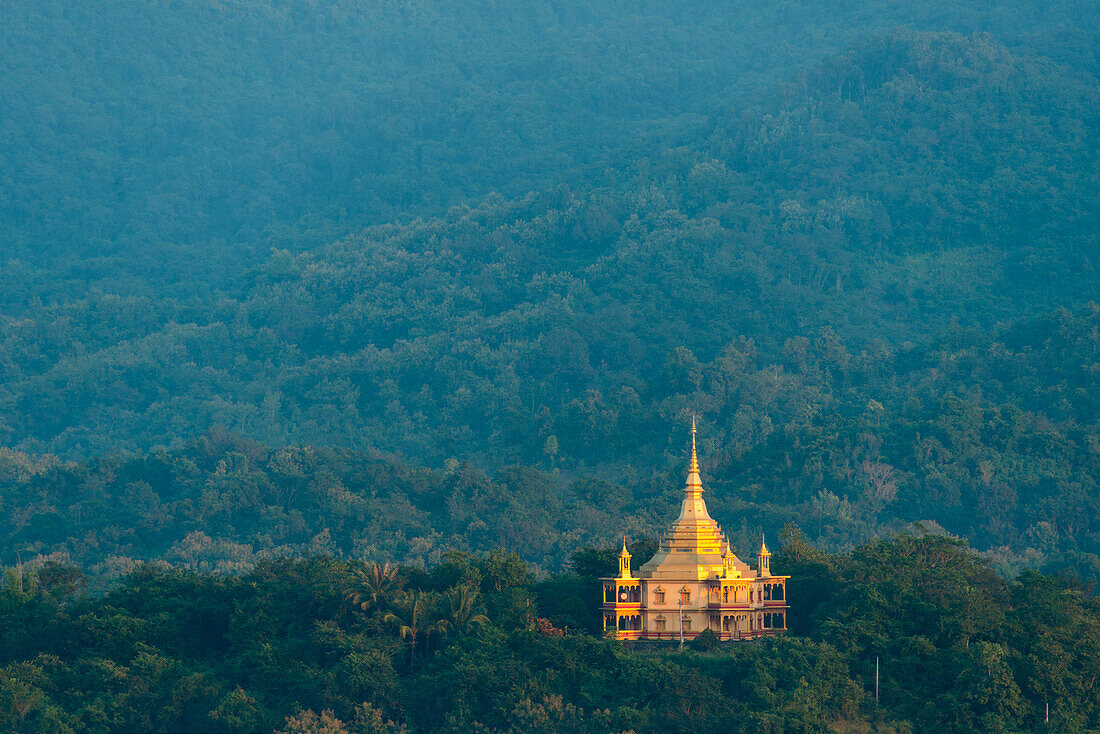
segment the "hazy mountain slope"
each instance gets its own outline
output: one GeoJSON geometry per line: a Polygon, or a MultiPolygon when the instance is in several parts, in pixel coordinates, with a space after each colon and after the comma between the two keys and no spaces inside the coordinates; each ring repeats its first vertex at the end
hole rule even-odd
{"type": "Polygon", "coordinates": [[[108,280],[122,270],[147,283],[149,270],[169,281],[232,275],[274,246],[309,247],[364,225],[431,212],[499,190],[512,197],[561,180],[584,186],[605,166],[621,166],[636,155],[697,137],[730,99],[746,106],[759,92],[803,66],[894,28],[993,34],[998,41],[1096,73],[1097,8],[1075,2],[955,2],[949,8],[906,0],[876,2],[782,0],[768,3],[539,1],[513,4],[467,0],[443,3],[173,2],[47,0],[0,7],[0,230],[6,254],[66,268],[75,262],[108,280]]]}
{"type": "MultiPolygon", "coordinates": [[[[69,91],[104,103],[80,134],[19,138],[36,115],[66,131],[81,105],[33,106],[33,74],[3,76],[15,114],[5,118],[5,237],[44,256],[5,261],[0,276],[0,443],[31,454],[50,452],[79,463],[11,454],[4,500],[10,553],[65,551],[104,570],[142,556],[236,564],[261,550],[311,548],[425,559],[449,544],[481,549],[524,542],[541,565],[558,566],[578,543],[624,529],[642,536],[663,526],[680,480],[687,414],[698,410],[715,514],[740,542],[797,518],[816,541],[839,547],[922,517],[996,552],[1006,568],[1052,561],[1089,567],[1097,554],[1096,461],[1096,240],[1100,227],[1100,90],[1088,31],[1065,31],[1069,5],[933,6],[781,3],[765,8],[579,8],[566,4],[470,14],[459,6],[379,8],[378,26],[333,21],[338,44],[289,5],[186,5],[146,14],[121,3],[132,24],[72,18],[73,28],[95,27],[66,63],[87,57],[87,75],[69,91]],[[196,17],[208,18],[193,48],[217,51],[208,66],[175,65],[160,44],[184,36],[196,17]],[[203,448],[195,440],[215,428],[260,441],[203,448]],[[544,59],[521,85],[500,55],[544,59]],[[398,213],[402,216],[329,242],[327,232],[398,213]],[[103,184],[120,160],[133,175],[113,193],[103,184]],[[417,219],[411,215],[472,196],[480,203],[417,219]],[[351,114],[402,88],[412,101],[351,114]],[[429,140],[416,164],[383,156],[429,140]],[[290,246],[256,260],[237,244],[290,246]],[[342,83],[361,89],[377,70],[377,92],[338,96],[342,83]],[[114,52],[129,60],[107,75],[92,72],[114,52]],[[363,47],[361,75],[346,68],[348,47],[363,47]],[[142,99],[165,125],[131,114],[142,99]],[[326,105],[338,97],[351,106],[347,122],[326,105]],[[919,30],[875,32],[908,17],[919,30]],[[993,35],[942,33],[986,25],[993,35]],[[479,43],[522,27],[506,44],[479,43]],[[233,50],[267,37],[251,57],[233,50]],[[119,135],[111,116],[137,126],[119,135]],[[157,96],[171,76],[179,92],[157,96]],[[357,465],[386,467],[363,478],[357,465]]],[[[42,30],[8,7],[8,44],[29,44],[42,30]]],[[[39,56],[0,56],[9,65],[39,56]]]]}
{"type": "Polygon", "coordinates": [[[559,437],[562,461],[655,461],[668,447],[662,400],[695,387],[696,361],[708,362],[747,338],[769,361],[778,358],[789,338],[826,336],[851,351],[893,349],[930,338],[954,322],[981,327],[1083,302],[1096,294],[1098,87],[1048,60],[1017,56],[981,37],[900,34],[879,40],[813,69],[757,109],[731,112],[700,149],[676,148],[591,193],[555,189],[511,201],[498,197],[441,218],[375,227],[310,254],[277,253],[234,295],[163,299],[150,289],[123,296],[100,292],[69,301],[63,280],[41,301],[23,284],[29,307],[3,325],[2,437],[9,445],[72,454],[183,441],[218,423],[264,441],[378,447],[436,463],[455,455],[489,462],[540,462],[548,435],[559,437]],[[605,441],[590,447],[578,425],[602,422],[605,441]]]}

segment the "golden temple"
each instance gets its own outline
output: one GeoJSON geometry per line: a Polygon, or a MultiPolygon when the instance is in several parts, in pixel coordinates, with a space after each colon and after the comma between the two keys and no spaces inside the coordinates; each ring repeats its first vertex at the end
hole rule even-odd
{"type": "Polygon", "coordinates": [[[696,426],[693,416],[691,458],[679,515],[663,537],[654,556],[639,568],[636,578],[631,569],[631,557],[624,542],[619,559],[619,572],[616,577],[603,579],[603,603],[601,607],[608,634],[627,640],[691,640],[706,629],[712,630],[719,640],[748,639],[785,632],[787,609],[785,586],[788,576],[771,575],[770,554],[763,539],[757,557],[757,569],[752,569],[731,551],[728,540],[719,526],[709,515],[704,501],[696,448],[696,426]]]}

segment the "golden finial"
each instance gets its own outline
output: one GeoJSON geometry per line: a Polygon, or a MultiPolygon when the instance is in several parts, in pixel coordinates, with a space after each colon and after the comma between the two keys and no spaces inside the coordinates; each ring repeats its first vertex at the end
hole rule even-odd
{"type": "Polygon", "coordinates": [[[699,465],[697,456],[696,441],[696,422],[695,415],[693,412],[692,417],[692,446],[690,466],[685,487],[685,492],[694,499],[701,499],[702,486],[699,474],[699,465]]]}
{"type": "Polygon", "coordinates": [[[770,553],[769,552],[766,546],[765,537],[762,533],[762,542],[760,551],[761,555],[770,553]]]}
{"type": "Polygon", "coordinates": [[[689,472],[692,473],[698,473],[699,470],[696,447],[696,418],[694,412],[692,415],[692,447],[691,460],[689,472]]]}

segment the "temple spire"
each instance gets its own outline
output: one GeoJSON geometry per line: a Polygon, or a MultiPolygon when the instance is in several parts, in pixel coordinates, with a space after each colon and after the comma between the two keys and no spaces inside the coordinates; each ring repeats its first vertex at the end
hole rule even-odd
{"type": "Polygon", "coordinates": [[[690,465],[685,487],[685,494],[694,499],[700,499],[702,492],[702,486],[699,474],[699,469],[696,446],[696,420],[694,412],[692,415],[692,447],[690,465]]]}
{"type": "Polygon", "coordinates": [[[692,439],[692,446],[691,459],[689,473],[698,473],[699,470],[696,447],[696,418],[694,412],[692,415],[692,427],[691,431],[692,439]]]}

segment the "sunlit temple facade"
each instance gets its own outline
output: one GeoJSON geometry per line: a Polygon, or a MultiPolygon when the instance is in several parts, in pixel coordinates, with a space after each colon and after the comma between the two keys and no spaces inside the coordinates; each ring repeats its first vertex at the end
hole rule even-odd
{"type": "Polygon", "coordinates": [[[753,570],[733,553],[721,528],[708,514],[703,498],[695,442],[695,427],[693,418],[691,460],[679,516],[665,534],[655,555],[634,574],[625,541],[619,559],[619,571],[616,577],[603,579],[603,603],[601,609],[608,633],[625,640],[690,640],[709,627],[720,640],[750,639],[780,633],[786,630],[787,605],[785,587],[788,577],[771,574],[769,550],[763,540],[757,557],[757,569],[753,570]]]}

